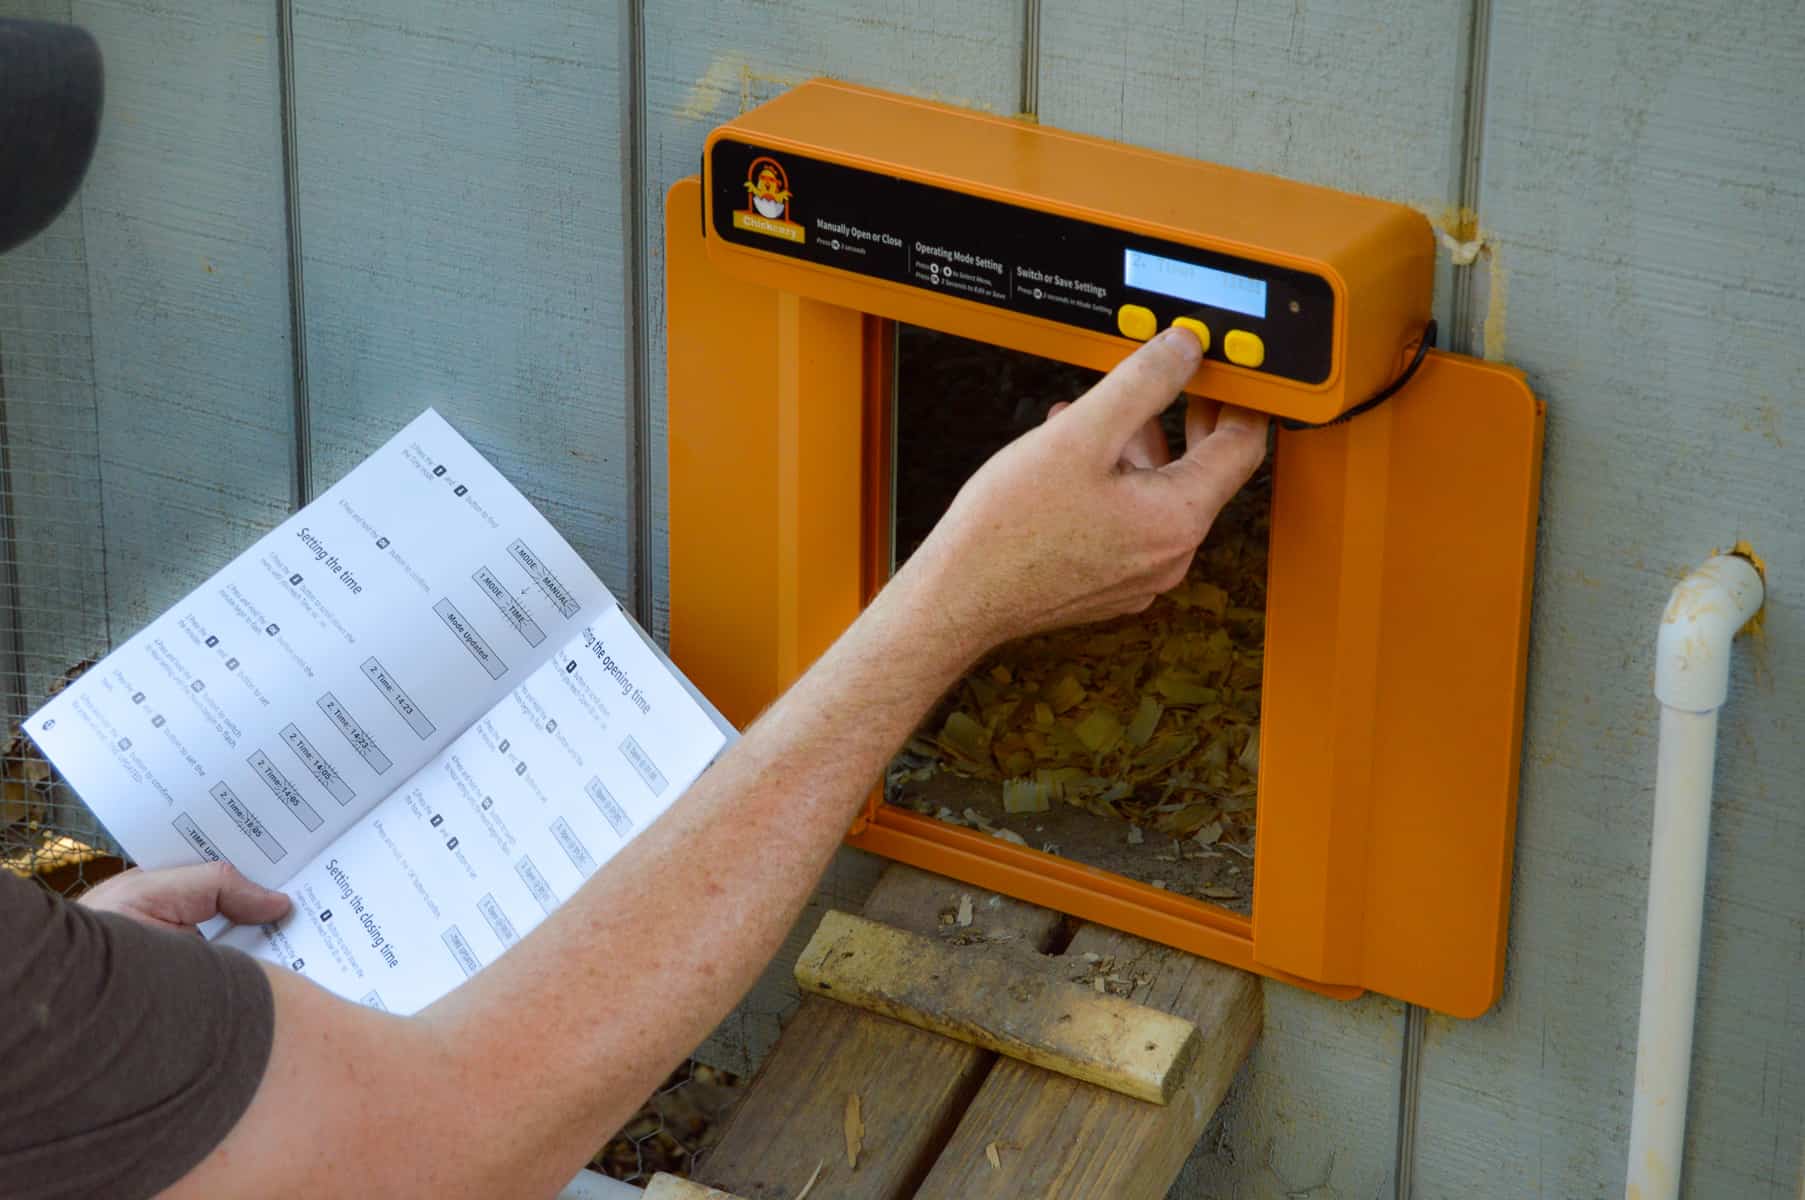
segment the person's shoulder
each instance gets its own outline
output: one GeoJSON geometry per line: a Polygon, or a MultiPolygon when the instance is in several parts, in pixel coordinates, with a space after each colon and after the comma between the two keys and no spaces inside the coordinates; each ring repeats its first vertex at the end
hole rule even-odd
{"type": "Polygon", "coordinates": [[[32,879],[20,876],[8,868],[0,868],[0,928],[4,928],[11,921],[17,919],[41,919],[55,910],[57,906],[65,902],[32,879]]]}

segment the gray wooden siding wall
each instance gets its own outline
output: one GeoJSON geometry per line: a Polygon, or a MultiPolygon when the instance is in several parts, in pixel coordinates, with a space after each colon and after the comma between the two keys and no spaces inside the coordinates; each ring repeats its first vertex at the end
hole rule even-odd
{"type": "MultiPolygon", "coordinates": [[[[1269,988],[1267,1033],[1223,1120],[1174,1195],[1248,1197],[1604,1196],[1621,1192],[1634,1043],[1654,750],[1649,648],[1662,600],[1678,573],[1714,548],[1746,537],[1769,564],[1772,595],[1764,636],[1740,653],[1719,768],[1686,1193],[1794,1200],[1805,1146],[1805,663],[1793,581],[1805,568],[1805,287],[1805,14],[1795,1],[1309,0],[1262,6],[1230,0],[1045,0],[1034,26],[1021,0],[647,0],[642,9],[573,1],[301,0],[294,12],[296,138],[312,475],[321,488],[424,404],[435,403],[536,500],[623,596],[643,571],[654,626],[664,627],[661,199],[671,180],[692,171],[710,125],[808,75],[829,74],[998,111],[1016,111],[1030,67],[1043,122],[1403,200],[1439,216],[1469,203],[1485,245],[1472,267],[1443,263],[1438,309],[1455,345],[1523,366],[1550,411],[1509,983],[1498,1010],[1473,1023],[1421,1017],[1384,998],[1339,1004],[1280,987],[1269,988]],[[649,493],[650,554],[635,555],[634,494],[649,493]],[[623,303],[639,294],[652,302],[630,322],[623,303]]],[[[35,0],[94,29],[108,54],[109,112],[92,178],[68,227],[81,239],[93,361],[62,399],[95,412],[105,536],[104,626],[127,633],[286,512],[294,490],[295,418],[275,0],[35,0]]],[[[0,355],[34,350],[15,334],[0,355]]]]}

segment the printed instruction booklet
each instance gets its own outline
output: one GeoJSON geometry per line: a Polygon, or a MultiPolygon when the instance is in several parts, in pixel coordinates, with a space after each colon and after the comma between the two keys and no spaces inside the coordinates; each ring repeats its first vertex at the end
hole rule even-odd
{"type": "Polygon", "coordinates": [[[84,674],[27,721],[26,730],[132,858],[149,869],[225,859],[255,881],[288,892],[296,908],[280,924],[215,928],[220,941],[289,968],[350,999],[401,1014],[418,1011],[499,957],[666,809],[735,736],[732,728],[649,641],[582,560],[520,493],[431,409],[344,478],[84,674]]]}

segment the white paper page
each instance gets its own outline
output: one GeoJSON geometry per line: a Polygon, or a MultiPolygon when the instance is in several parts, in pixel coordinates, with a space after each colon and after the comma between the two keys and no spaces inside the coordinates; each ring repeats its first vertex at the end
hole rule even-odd
{"type": "Polygon", "coordinates": [[[732,738],[731,727],[693,694],[614,607],[287,884],[296,909],[278,925],[236,927],[219,939],[307,976],[341,996],[400,1014],[417,1012],[502,955],[669,806],[732,738]]]}
{"type": "Polygon", "coordinates": [[[131,856],[147,868],[223,858],[260,883],[277,887],[431,758],[613,600],[601,583],[533,507],[435,412],[428,410],[338,483],[98,664],[28,720],[26,729],[131,856]]]}

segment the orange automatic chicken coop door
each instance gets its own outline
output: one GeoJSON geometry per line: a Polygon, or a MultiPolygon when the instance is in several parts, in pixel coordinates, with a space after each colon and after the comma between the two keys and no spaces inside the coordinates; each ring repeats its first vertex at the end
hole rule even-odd
{"type": "MultiPolygon", "coordinates": [[[[1270,487],[1258,677],[1257,838],[1251,836],[1251,901],[1244,912],[875,797],[850,837],[854,845],[1305,987],[1345,997],[1370,989],[1463,1017],[1487,1010],[1502,988],[1543,413],[1518,371],[1429,348],[1433,233],[1416,211],[1383,202],[835,83],[810,82],[734,120],[708,138],[701,177],[678,182],[666,203],[672,654],[733,720],[749,722],[841,632],[888,575],[894,556],[895,432],[896,330],[902,325],[1102,371],[1160,328],[1186,319],[1209,344],[1189,391],[1280,417],[1270,487]]],[[[1182,745],[1205,708],[1168,711],[1182,745]]]]}

